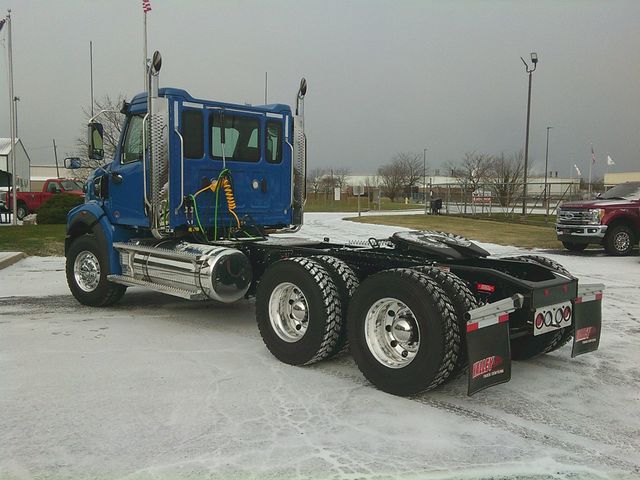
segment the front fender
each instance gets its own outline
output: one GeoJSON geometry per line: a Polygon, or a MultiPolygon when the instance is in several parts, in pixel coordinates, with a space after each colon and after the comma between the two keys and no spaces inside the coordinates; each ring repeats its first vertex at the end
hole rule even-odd
{"type": "Polygon", "coordinates": [[[122,229],[111,224],[106,214],[100,205],[95,201],[91,201],[73,208],[68,214],[67,219],[65,243],[65,255],[74,239],[86,234],[90,234],[94,235],[98,243],[100,249],[104,254],[108,260],[109,268],[109,274],[121,274],[121,270],[118,253],[113,247],[113,243],[117,241],[127,241],[131,236],[128,231],[122,229]]]}

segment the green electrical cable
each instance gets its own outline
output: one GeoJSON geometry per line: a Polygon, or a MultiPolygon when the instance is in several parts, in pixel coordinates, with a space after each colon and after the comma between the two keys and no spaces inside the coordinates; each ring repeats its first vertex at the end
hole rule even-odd
{"type": "Polygon", "coordinates": [[[206,232],[203,228],[200,220],[197,205],[197,203],[194,195],[190,195],[191,198],[193,202],[194,207],[194,211],[197,223],[207,243],[210,243],[207,237],[206,232]]]}

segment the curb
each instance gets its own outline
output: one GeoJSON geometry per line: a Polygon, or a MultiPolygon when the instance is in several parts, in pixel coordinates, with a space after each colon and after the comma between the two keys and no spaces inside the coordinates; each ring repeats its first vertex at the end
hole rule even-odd
{"type": "Polygon", "coordinates": [[[17,262],[22,259],[28,256],[23,252],[0,252],[0,270],[1,270],[17,262]]]}

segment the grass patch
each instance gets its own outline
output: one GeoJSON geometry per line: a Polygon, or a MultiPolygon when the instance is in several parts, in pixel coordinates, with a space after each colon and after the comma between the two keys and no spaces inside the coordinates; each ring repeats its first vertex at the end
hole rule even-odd
{"type": "Polygon", "coordinates": [[[550,226],[545,226],[511,223],[507,225],[504,221],[480,220],[466,217],[454,216],[396,215],[391,216],[371,216],[347,219],[355,222],[377,224],[404,227],[419,230],[437,230],[449,232],[461,235],[473,240],[504,245],[510,245],[527,248],[544,248],[559,249],[563,246],[556,238],[555,229],[550,226]]]}
{"type": "Polygon", "coordinates": [[[0,251],[22,251],[29,255],[42,256],[64,256],[65,225],[55,224],[50,225],[38,225],[6,226],[0,227],[0,251]]]}

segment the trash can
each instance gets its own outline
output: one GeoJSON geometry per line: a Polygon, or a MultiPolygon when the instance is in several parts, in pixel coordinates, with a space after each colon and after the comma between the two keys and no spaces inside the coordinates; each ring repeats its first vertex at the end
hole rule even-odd
{"type": "Polygon", "coordinates": [[[431,213],[435,215],[439,215],[443,205],[443,203],[442,199],[438,198],[430,201],[430,203],[431,213]]]}

